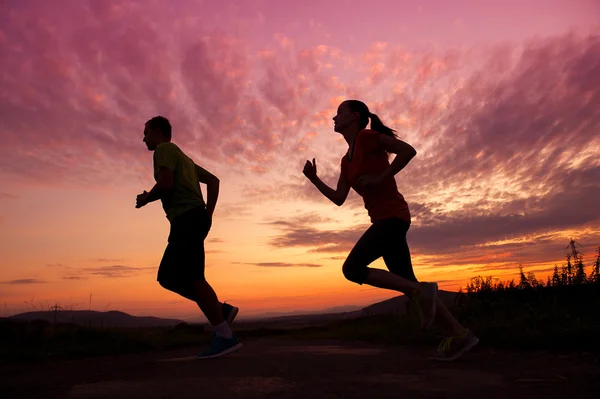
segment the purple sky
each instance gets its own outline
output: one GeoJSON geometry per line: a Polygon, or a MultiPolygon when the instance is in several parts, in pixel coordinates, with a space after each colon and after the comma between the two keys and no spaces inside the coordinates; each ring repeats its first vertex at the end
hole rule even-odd
{"type": "Polygon", "coordinates": [[[3,1],[0,6],[0,138],[0,250],[7,261],[0,266],[0,299],[14,307],[33,295],[49,301],[88,297],[90,291],[105,292],[107,300],[125,309],[143,309],[127,288],[136,285],[140,302],[163,295],[153,279],[168,230],[161,208],[134,210],[135,195],[152,186],[151,157],[141,142],[144,121],[159,113],[172,119],[175,142],[223,181],[214,227],[207,245],[215,285],[236,288],[234,299],[257,311],[258,293],[290,303],[301,297],[306,307],[320,306],[312,290],[333,290],[327,301],[342,305],[356,288],[342,279],[340,263],[369,222],[361,201],[354,193],[342,209],[328,203],[301,175],[303,162],[316,156],[323,179],[334,185],[346,144],[332,130],[332,117],[340,100],[359,97],[419,153],[396,180],[414,216],[409,238],[418,277],[447,281],[447,288],[457,288],[470,277],[482,273],[512,279],[518,264],[542,272],[562,261],[569,238],[577,238],[589,258],[600,243],[598,200],[600,193],[600,2],[583,0],[483,1],[173,1],[3,1]]]}

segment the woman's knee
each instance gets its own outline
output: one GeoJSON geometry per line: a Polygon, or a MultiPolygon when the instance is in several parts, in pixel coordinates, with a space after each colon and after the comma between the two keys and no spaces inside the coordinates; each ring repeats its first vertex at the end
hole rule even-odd
{"type": "Polygon", "coordinates": [[[346,279],[357,284],[362,285],[366,281],[368,273],[368,268],[364,266],[360,266],[352,263],[347,260],[342,267],[342,271],[346,279]]]}

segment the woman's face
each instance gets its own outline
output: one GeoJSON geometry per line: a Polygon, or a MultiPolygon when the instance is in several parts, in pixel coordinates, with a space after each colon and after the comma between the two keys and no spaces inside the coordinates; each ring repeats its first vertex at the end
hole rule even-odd
{"type": "Polygon", "coordinates": [[[334,131],[340,133],[347,129],[350,125],[351,126],[358,121],[359,116],[358,112],[351,112],[346,103],[342,103],[338,108],[337,113],[333,118],[334,124],[334,131]]]}

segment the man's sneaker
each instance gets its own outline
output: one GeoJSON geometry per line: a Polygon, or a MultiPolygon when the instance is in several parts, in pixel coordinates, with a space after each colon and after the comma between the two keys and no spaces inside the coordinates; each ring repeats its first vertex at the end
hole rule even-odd
{"type": "Polygon", "coordinates": [[[438,287],[437,283],[433,282],[433,283],[424,282],[420,284],[423,288],[423,291],[421,295],[415,295],[413,298],[417,305],[421,319],[421,330],[427,330],[432,324],[436,315],[436,303],[438,287]]]}
{"type": "Polygon", "coordinates": [[[237,315],[239,311],[239,308],[228,304],[223,302],[222,307],[222,313],[223,317],[230,326],[237,315]]]}
{"type": "Polygon", "coordinates": [[[240,349],[242,345],[238,340],[234,332],[231,338],[227,338],[219,336],[215,334],[212,335],[210,345],[201,353],[196,357],[199,359],[207,359],[220,357],[236,351],[240,349]]]}
{"type": "Polygon", "coordinates": [[[478,344],[479,340],[471,331],[467,329],[462,337],[449,337],[443,340],[438,347],[438,354],[431,360],[442,361],[452,361],[458,358],[478,344]]]}

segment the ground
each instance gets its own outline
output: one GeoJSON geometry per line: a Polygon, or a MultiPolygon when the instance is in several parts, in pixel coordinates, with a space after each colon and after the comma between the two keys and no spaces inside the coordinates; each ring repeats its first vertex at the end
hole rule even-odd
{"type": "Polygon", "coordinates": [[[432,352],[423,347],[387,346],[345,341],[311,340],[296,340],[277,338],[248,339],[240,351],[222,358],[196,361],[194,349],[43,363],[0,366],[0,397],[5,398],[172,398],[348,398],[546,398],[592,398],[594,392],[600,392],[600,366],[596,357],[586,353],[512,352],[489,349],[482,344],[457,362],[439,363],[428,359],[432,352]]]}

